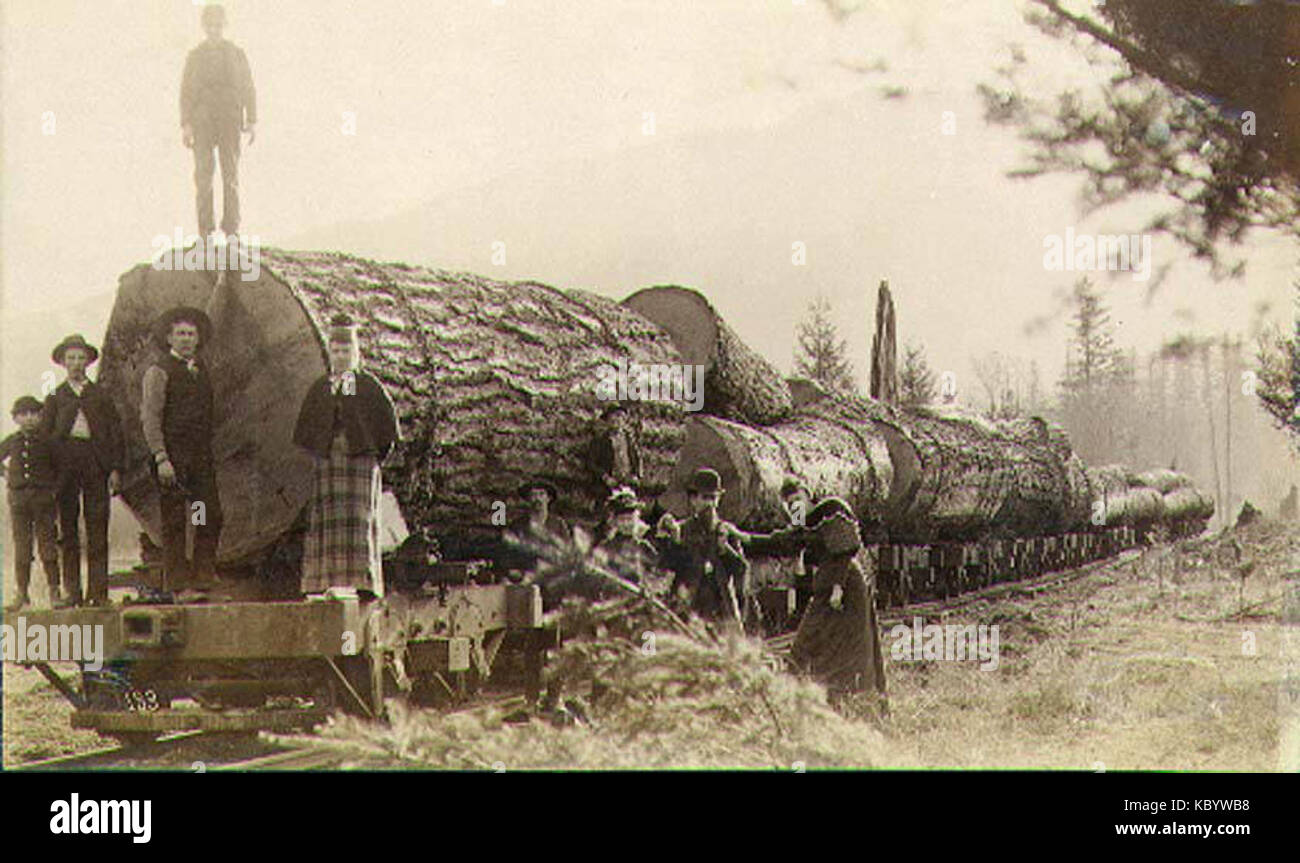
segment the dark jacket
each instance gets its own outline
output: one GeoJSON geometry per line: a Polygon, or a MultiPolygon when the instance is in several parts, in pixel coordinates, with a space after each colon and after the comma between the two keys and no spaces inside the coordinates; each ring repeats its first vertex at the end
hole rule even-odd
{"type": "Polygon", "coordinates": [[[660,563],[675,574],[671,589],[674,596],[680,587],[686,587],[693,595],[692,610],[706,619],[731,618],[731,598],[727,591],[728,584],[734,592],[738,610],[744,615],[748,586],[748,566],[741,543],[741,534],[733,524],[719,518],[710,530],[698,516],[693,516],[681,524],[680,543],[665,538],[660,545],[660,563]]]}
{"type": "Polygon", "coordinates": [[[395,409],[385,389],[377,379],[365,371],[358,370],[354,373],[355,393],[333,393],[329,375],[324,375],[310,387],[304,399],[293,436],[294,443],[320,457],[327,457],[336,433],[336,426],[346,434],[348,455],[372,454],[382,461],[399,438],[399,429],[395,409]]]}
{"type": "Polygon", "coordinates": [[[182,125],[217,127],[223,125],[233,125],[241,129],[245,122],[252,124],[256,122],[256,97],[249,64],[244,52],[230,41],[223,39],[214,44],[206,40],[189,52],[183,75],[180,102],[182,125]]]}
{"type": "Polygon", "coordinates": [[[55,489],[57,481],[57,458],[51,441],[38,431],[29,434],[20,430],[10,435],[0,443],[0,463],[8,459],[7,483],[10,493],[28,489],[55,489]]]}
{"type": "Polygon", "coordinates": [[[602,481],[605,475],[613,476],[616,485],[628,485],[636,487],[640,484],[642,469],[641,446],[637,435],[625,431],[609,430],[593,440],[588,451],[591,465],[602,481]]]}
{"type": "Polygon", "coordinates": [[[79,409],[84,412],[91,434],[90,440],[100,466],[107,472],[124,469],[125,443],[120,416],[114,403],[102,387],[88,380],[79,398],[65,380],[46,401],[43,408],[40,429],[52,442],[56,451],[67,443],[79,409]]]}

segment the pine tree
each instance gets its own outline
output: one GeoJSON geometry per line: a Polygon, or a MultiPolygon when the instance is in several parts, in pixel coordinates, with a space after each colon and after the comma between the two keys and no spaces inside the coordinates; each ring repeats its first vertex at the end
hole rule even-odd
{"type": "Polygon", "coordinates": [[[1061,383],[1067,394],[1091,391],[1095,385],[1104,384],[1115,367],[1118,356],[1112,339],[1110,313],[1103,303],[1100,293],[1088,278],[1084,277],[1075,284],[1071,300],[1074,306],[1072,321],[1073,334],[1068,355],[1066,377],[1061,383]]]}
{"type": "Polygon", "coordinates": [[[1300,281],[1296,281],[1298,311],[1290,339],[1276,329],[1267,330],[1260,338],[1258,347],[1255,393],[1262,406],[1280,428],[1291,433],[1293,441],[1300,449],[1300,281]]]}
{"type": "Polygon", "coordinates": [[[1071,299],[1074,308],[1065,374],[1060,383],[1063,419],[1080,454],[1088,461],[1120,460],[1130,455],[1127,450],[1133,439],[1129,426],[1133,421],[1129,401],[1135,381],[1134,364],[1114,345],[1110,314],[1098,290],[1086,276],[1075,284],[1071,299]]]}
{"type": "Polygon", "coordinates": [[[831,391],[851,392],[856,389],[852,365],[847,356],[847,342],[840,337],[837,329],[831,318],[831,307],[827,298],[819,296],[810,303],[808,317],[798,325],[795,365],[798,374],[818,382],[831,391]]]}
{"type": "Polygon", "coordinates": [[[899,372],[902,406],[911,409],[925,405],[933,401],[936,393],[936,376],[929,366],[922,347],[918,344],[905,347],[902,367],[899,372]]]}

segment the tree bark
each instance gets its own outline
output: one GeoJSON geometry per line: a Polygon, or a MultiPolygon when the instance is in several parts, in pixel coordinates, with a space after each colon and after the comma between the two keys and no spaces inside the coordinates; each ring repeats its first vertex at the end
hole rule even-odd
{"type": "MultiPolygon", "coordinates": [[[[381,380],[396,405],[403,438],[383,471],[409,526],[441,535],[495,533],[499,501],[512,519],[520,511],[515,489],[526,478],[548,478],[562,489],[557,511],[568,516],[591,517],[604,495],[587,456],[597,416],[608,403],[597,397],[598,368],[624,362],[680,364],[680,354],[665,332],[616,302],[579,291],[567,292],[536,283],[503,283],[473,275],[394,264],[381,264],[342,254],[262,249],[260,277],[247,283],[229,272],[224,323],[204,351],[216,388],[215,456],[225,519],[218,557],[223,566],[248,561],[273,545],[297,518],[309,495],[311,459],[290,441],[298,411],[309,384],[326,371],[327,322],[333,313],[347,311],[360,322],[363,366],[381,380]]],[[[160,351],[149,341],[152,324],[163,311],[180,304],[204,307],[212,294],[215,273],[158,270],[143,264],[122,276],[104,347],[100,378],[126,419],[130,466],[124,479],[126,501],[155,541],[160,538],[156,494],[139,420],[142,375],[160,351]]],[[[629,402],[640,429],[645,480],[666,482],[685,434],[686,414],[678,402],[629,402]]]]}
{"type": "Polygon", "coordinates": [[[707,467],[719,471],[726,491],[719,509],[722,517],[752,530],[767,530],[786,525],[787,519],[781,506],[780,489],[786,478],[796,478],[806,485],[815,499],[830,496],[842,497],[865,524],[879,523],[889,493],[892,469],[885,440],[871,428],[825,411],[801,415],[774,426],[750,426],[711,416],[695,416],[688,425],[686,439],[670,489],[661,500],[665,506],[681,515],[686,513],[685,482],[696,468],[707,467]]]}

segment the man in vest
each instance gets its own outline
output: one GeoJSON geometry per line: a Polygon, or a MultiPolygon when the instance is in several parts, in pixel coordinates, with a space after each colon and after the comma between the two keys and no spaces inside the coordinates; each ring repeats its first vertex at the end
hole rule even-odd
{"type": "Polygon", "coordinates": [[[79,605],[81,598],[79,521],[85,504],[87,579],[85,597],[89,605],[108,605],[108,530],[111,495],[117,493],[126,450],[120,416],[111,398],[85,375],[87,367],[96,361],[100,353],[80,335],[70,335],[53,349],[52,360],[66,369],[66,380],[49,396],[42,411],[41,432],[51,441],[59,461],[60,484],[57,494],[62,555],[64,602],[60,604],[79,605]]]}
{"type": "Polygon", "coordinates": [[[215,167],[213,151],[219,155],[223,187],[222,232],[235,235],[239,227],[238,165],[242,131],[248,131],[250,145],[255,141],[256,99],[249,63],[243,51],[222,36],[225,23],[225,10],[217,4],[204,7],[201,21],[208,38],[188,54],[183,76],[180,101],[183,145],[194,151],[196,195],[200,235],[206,237],[214,232],[213,180],[215,167]]]}
{"type": "Polygon", "coordinates": [[[145,440],[151,455],[151,469],[159,487],[164,569],[168,588],[188,587],[183,600],[201,598],[196,594],[215,585],[216,554],[222,521],[213,454],[214,394],[208,370],[197,354],[212,338],[212,324],[203,310],[180,306],[161,316],[154,335],[164,353],[144,374],[141,418],[145,440]],[[195,527],[193,562],[186,558],[186,528],[191,522],[195,527]]]}

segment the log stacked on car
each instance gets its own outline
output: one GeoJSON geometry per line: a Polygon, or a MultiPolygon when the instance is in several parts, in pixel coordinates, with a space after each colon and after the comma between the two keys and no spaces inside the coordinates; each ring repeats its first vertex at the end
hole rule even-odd
{"type": "MultiPolygon", "coordinates": [[[[810,382],[788,382],[732,332],[702,296],[683,288],[647,288],[620,304],[591,294],[398,264],[381,264],[343,254],[262,250],[260,277],[245,283],[233,273],[222,293],[225,311],[207,356],[216,383],[218,476],[226,517],[219,557],[224,564],[246,561],[274,546],[299,516],[309,494],[310,460],[290,442],[303,393],[326,368],[325,327],[332,314],[345,310],[362,322],[364,365],[383,381],[395,401],[404,438],[384,472],[408,525],[444,537],[493,534],[500,501],[515,515],[513,492],[523,478],[544,477],[561,488],[560,513],[594,519],[604,490],[588,455],[602,407],[599,369],[640,364],[700,364],[706,366],[704,412],[689,414],[680,401],[627,402],[640,429],[644,483],[669,488],[661,502],[684,515],[682,486],[696,466],[718,468],[728,489],[721,514],[745,527],[768,528],[783,522],[778,490],[786,477],[799,477],[816,496],[842,496],[881,541],[916,544],[969,538],[1035,536],[1116,524],[1140,526],[1168,518],[1205,519],[1213,507],[1181,474],[1083,467],[1062,429],[1038,418],[999,423],[950,408],[905,412],[866,397],[831,393],[810,382]]],[[[138,417],[141,375],[158,353],[149,329],[163,311],[177,305],[207,306],[214,295],[214,273],[162,270],[144,264],[123,275],[103,348],[100,378],[127,419],[130,460],[123,497],[157,541],[157,503],[138,417]]]]}
{"type": "Polygon", "coordinates": [[[768,425],[782,421],[791,415],[793,409],[789,388],[783,376],[768,362],[749,348],[726,324],[707,300],[695,290],[674,286],[657,286],[638,291],[624,300],[623,304],[665,330],[679,349],[684,363],[705,366],[704,411],[712,415],[753,425],[768,425]]]}
{"type": "MultiPolygon", "coordinates": [[[[363,364],[385,384],[397,407],[403,438],[384,473],[409,526],[434,526],[437,532],[492,530],[493,504],[501,500],[516,515],[515,488],[526,477],[547,478],[564,490],[559,508],[567,516],[590,517],[603,494],[588,459],[593,423],[607,403],[597,396],[598,368],[631,362],[679,364],[682,357],[665,331],[615,301],[579,291],[564,291],[534,282],[505,283],[469,274],[374,262],[343,254],[261,249],[260,278],[246,283],[230,273],[228,310],[207,354],[216,387],[218,480],[226,516],[218,557],[227,565],[265,549],[285,532],[307,501],[311,462],[290,441],[305,390],[326,369],[325,334],[330,315],[345,310],[361,322],[363,364]]],[[[151,325],[165,309],[182,304],[205,307],[214,290],[214,273],[159,270],[144,264],[123,275],[105,341],[101,378],[127,419],[130,462],[124,498],[157,542],[157,505],[138,416],[142,374],[158,352],[148,339],[151,325]]],[[[630,405],[642,425],[643,475],[666,484],[685,435],[685,414],[680,403],[646,401],[630,405]]]]}

